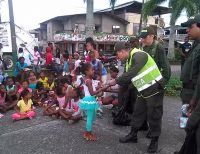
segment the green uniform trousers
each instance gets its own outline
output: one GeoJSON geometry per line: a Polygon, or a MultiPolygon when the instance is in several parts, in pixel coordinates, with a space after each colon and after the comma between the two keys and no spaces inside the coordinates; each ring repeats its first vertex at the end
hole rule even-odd
{"type": "Polygon", "coordinates": [[[132,127],[136,129],[139,129],[147,118],[149,125],[151,137],[156,137],[160,136],[161,132],[162,122],[163,108],[163,104],[164,92],[161,92],[154,96],[148,98],[138,97],[137,98],[133,115],[132,122],[132,127]]]}

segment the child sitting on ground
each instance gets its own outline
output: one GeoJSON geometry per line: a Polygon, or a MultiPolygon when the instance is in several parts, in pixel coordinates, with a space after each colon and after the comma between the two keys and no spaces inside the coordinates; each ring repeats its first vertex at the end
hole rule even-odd
{"type": "Polygon", "coordinates": [[[49,93],[50,97],[49,99],[46,107],[44,107],[43,114],[45,116],[51,116],[56,115],[54,116],[59,117],[59,111],[58,113],[59,108],[58,101],[57,102],[56,97],[54,91],[50,91],[49,93]]]}
{"type": "Polygon", "coordinates": [[[70,119],[72,123],[75,122],[79,121],[81,119],[82,115],[81,111],[78,105],[79,102],[81,98],[82,94],[81,88],[74,88],[72,91],[72,98],[70,103],[69,101],[68,110],[74,109],[72,111],[72,113],[70,119]]]}
{"type": "Polygon", "coordinates": [[[22,94],[20,93],[26,89],[29,90],[30,93],[32,93],[32,89],[28,87],[30,86],[29,85],[28,81],[23,81],[20,88],[19,87],[18,94],[18,98],[21,98],[19,96],[22,94]]]}
{"type": "Polygon", "coordinates": [[[6,80],[6,90],[7,94],[6,98],[6,102],[9,102],[10,109],[14,109],[15,106],[17,102],[18,97],[17,96],[17,85],[16,87],[14,77],[7,77],[6,80]]]}
{"type": "Polygon", "coordinates": [[[48,78],[47,85],[47,90],[50,90],[51,91],[55,89],[55,85],[54,80],[55,77],[54,74],[50,74],[48,78]]]}
{"type": "MultiPolygon", "coordinates": [[[[68,102],[68,98],[71,96],[67,96],[66,91],[66,90],[65,86],[58,86],[56,89],[56,98],[59,104],[59,113],[61,116],[63,118],[68,120],[71,116],[71,111],[70,113],[67,109],[67,105],[69,105],[65,102],[68,102]]],[[[71,93],[71,90],[68,92],[71,93]]]]}
{"type": "Polygon", "coordinates": [[[48,89],[48,76],[47,78],[44,72],[41,72],[40,75],[40,77],[38,81],[42,82],[45,89],[48,89]]]}
{"type": "MultiPolygon", "coordinates": [[[[111,95],[106,97],[102,100],[102,104],[105,105],[113,104],[111,105],[115,106],[118,105],[118,98],[119,86],[117,85],[113,86],[112,86],[105,90],[107,91],[104,92],[108,92],[112,94],[111,95]]],[[[119,71],[118,68],[117,68],[114,66],[110,66],[110,74],[112,79],[116,79],[118,75],[119,71]]]]}
{"type": "Polygon", "coordinates": [[[36,92],[34,94],[34,103],[35,103],[40,106],[43,106],[43,104],[47,98],[47,91],[45,90],[42,82],[38,82],[36,86],[36,92]]]}
{"type": "Polygon", "coordinates": [[[16,108],[16,114],[15,112],[12,116],[12,119],[15,121],[25,119],[29,119],[27,118],[31,119],[35,116],[35,112],[33,110],[33,103],[31,99],[32,95],[29,91],[30,90],[26,89],[25,90],[21,92],[21,99],[22,100],[18,101],[16,108]]]}
{"type": "Polygon", "coordinates": [[[7,106],[5,101],[6,97],[6,92],[5,88],[3,84],[0,84],[0,111],[5,113],[7,110],[7,106]]]}
{"type": "Polygon", "coordinates": [[[37,83],[38,82],[36,76],[33,72],[30,72],[28,76],[29,85],[29,89],[30,87],[34,93],[35,92],[37,83]]]}
{"type": "Polygon", "coordinates": [[[74,71],[72,76],[73,84],[74,82],[74,87],[76,87],[77,88],[82,86],[84,82],[83,77],[81,74],[80,70],[80,66],[78,66],[74,71]]]}

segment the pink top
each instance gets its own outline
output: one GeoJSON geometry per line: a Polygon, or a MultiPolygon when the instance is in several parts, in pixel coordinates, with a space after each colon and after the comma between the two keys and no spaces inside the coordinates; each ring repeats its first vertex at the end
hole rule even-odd
{"type": "Polygon", "coordinates": [[[89,56],[86,56],[85,59],[86,62],[90,62],[91,60],[89,56]]]}
{"type": "MultiPolygon", "coordinates": [[[[21,93],[24,89],[22,86],[18,91],[19,94],[21,94],[21,93]]],[[[31,88],[27,88],[30,93],[32,93],[32,89],[31,88]]]]}
{"type": "MultiPolygon", "coordinates": [[[[74,112],[78,111],[78,105],[74,103],[72,102],[74,101],[67,103],[67,105],[65,109],[67,111],[71,112],[76,111],[74,112]]],[[[57,100],[59,104],[59,108],[63,108],[64,105],[66,100],[65,97],[65,96],[61,97],[57,97],[57,100]]]]}
{"type": "Polygon", "coordinates": [[[59,108],[63,108],[63,107],[65,103],[65,96],[61,97],[57,97],[57,100],[59,104],[59,108]]]}

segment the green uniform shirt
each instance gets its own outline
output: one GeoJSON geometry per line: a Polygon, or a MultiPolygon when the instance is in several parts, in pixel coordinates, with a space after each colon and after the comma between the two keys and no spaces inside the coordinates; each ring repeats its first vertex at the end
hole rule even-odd
{"type": "Polygon", "coordinates": [[[194,86],[194,90],[193,99],[197,102],[199,100],[200,94],[200,40],[194,42],[190,53],[183,66],[181,74],[181,81],[186,85],[190,85],[192,87],[191,85],[193,84],[194,86]]]}
{"type": "Polygon", "coordinates": [[[157,65],[165,81],[165,83],[166,85],[169,80],[171,75],[171,70],[169,62],[167,58],[166,53],[162,45],[156,41],[155,40],[151,46],[147,46],[143,47],[143,51],[144,51],[150,54],[151,57],[153,58],[157,65]]]}

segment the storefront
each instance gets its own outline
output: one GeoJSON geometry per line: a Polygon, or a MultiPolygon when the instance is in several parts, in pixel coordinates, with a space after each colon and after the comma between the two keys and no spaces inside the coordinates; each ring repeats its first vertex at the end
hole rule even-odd
{"type": "MultiPolygon", "coordinates": [[[[54,36],[55,44],[60,48],[61,52],[65,52],[71,54],[78,52],[83,56],[83,54],[85,50],[85,40],[86,36],[83,34],[70,34],[60,33],[62,34],[57,34],[54,36]]],[[[116,42],[123,41],[127,42],[128,41],[130,37],[127,35],[108,34],[100,34],[102,35],[97,34],[99,35],[94,35],[95,49],[99,51],[101,53],[114,51],[114,45],[116,42]]]]}

